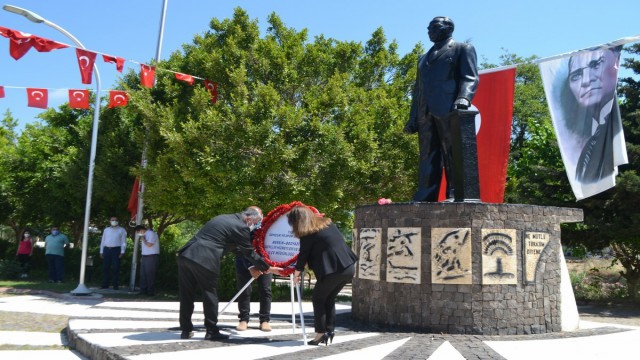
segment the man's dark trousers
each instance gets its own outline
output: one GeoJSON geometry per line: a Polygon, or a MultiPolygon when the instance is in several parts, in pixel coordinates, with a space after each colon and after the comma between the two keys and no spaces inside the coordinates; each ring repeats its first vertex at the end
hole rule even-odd
{"type": "Polygon", "coordinates": [[[119,273],[120,261],[121,247],[104,247],[103,252],[103,274],[102,287],[108,287],[110,282],[112,282],[114,288],[118,288],[119,284],[119,273]]]}
{"type": "MultiPolygon", "coordinates": [[[[273,274],[264,274],[255,280],[258,286],[260,303],[259,318],[260,323],[270,321],[270,313],[272,298],[271,285],[273,274]]],[[[241,255],[237,254],[235,260],[237,287],[239,291],[252,277],[248,269],[252,264],[241,255]]],[[[250,286],[237,297],[239,316],[239,321],[244,321],[248,322],[250,318],[250,307],[252,287],[250,286]]]]}
{"type": "Polygon", "coordinates": [[[205,319],[204,325],[208,333],[219,333],[219,328],[217,327],[218,313],[218,304],[219,302],[217,292],[219,274],[209,270],[202,266],[192,261],[181,256],[177,256],[180,309],[179,320],[181,331],[193,331],[193,324],[191,318],[193,314],[196,290],[200,288],[203,294],[203,307],[205,319]]]}

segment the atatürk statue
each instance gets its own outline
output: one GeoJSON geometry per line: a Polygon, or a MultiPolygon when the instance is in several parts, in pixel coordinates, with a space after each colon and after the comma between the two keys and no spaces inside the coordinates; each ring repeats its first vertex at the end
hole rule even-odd
{"type": "Polygon", "coordinates": [[[414,196],[413,201],[422,201],[437,202],[443,165],[447,179],[447,197],[452,200],[454,196],[453,184],[451,126],[446,117],[452,111],[458,109],[466,110],[470,105],[478,85],[478,78],[475,48],[470,44],[457,42],[451,37],[455,27],[453,21],[446,17],[435,17],[428,26],[428,37],[434,44],[430,50],[419,58],[410,117],[405,127],[405,133],[418,133],[420,152],[418,189],[414,196]]]}

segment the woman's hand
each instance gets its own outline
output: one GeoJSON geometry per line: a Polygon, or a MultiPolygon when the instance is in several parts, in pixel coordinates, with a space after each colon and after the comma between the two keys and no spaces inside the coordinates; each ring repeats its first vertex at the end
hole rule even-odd
{"type": "Polygon", "coordinates": [[[295,271],[294,274],[293,281],[294,285],[296,285],[302,281],[301,276],[301,272],[299,271],[295,271]]]}
{"type": "Polygon", "coordinates": [[[279,267],[270,267],[267,273],[274,273],[280,276],[284,276],[282,274],[283,269],[279,267]]]}

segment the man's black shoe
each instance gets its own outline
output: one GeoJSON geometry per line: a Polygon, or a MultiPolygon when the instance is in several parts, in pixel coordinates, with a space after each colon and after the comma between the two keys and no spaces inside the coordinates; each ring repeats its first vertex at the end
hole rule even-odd
{"type": "Polygon", "coordinates": [[[219,340],[224,340],[229,339],[229,335],[223,334],[219,332],[207,332],[205,335],[204,340],[214,341],[219,340]]]}
{"type": "Polygon", "coordinates": [[[191,331],[182,331],[180,338],[183,339],[189,339],[193,337],[194,333],[191,331]]]}

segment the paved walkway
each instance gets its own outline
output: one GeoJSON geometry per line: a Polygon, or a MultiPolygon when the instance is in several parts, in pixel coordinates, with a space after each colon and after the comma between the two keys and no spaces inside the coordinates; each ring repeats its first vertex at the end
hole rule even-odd
{"type": "MultiPolygon", "coordinates": [[[[0,311],[23,312],[71,316],[66,334],[10,332],[0,332],[0,344],[63,345],[69,344],[76,350],[30,350],[0,351],[0,360],[17,359],[44,358],[48,360],[67,359],[133,359],[137,360],[184,359],[276,359],[280,360],[319,359],[426,359],[433,360],[448,359],[524,359],[547,360],[563,358],[580,359],[625,359],[637,356],[637,345],[640,341],[640,327],[582,321],[579,330],[572,332],[519,336],[482,336],[397,332],[375,326],[364,325],[350,320],[350,307],[347,303],[338,306],[338,327],[333,343],[328,346],[309,346],[304,344],[302,330],[299,326],[292,328],[291,303],[274,303],[272,310],[272,332],[259,331],[257,321],[251,321],[249,331],[236,332],[237,306],[233,303],[220,318],[220,327],[232,338],[222,342],[203,341],[204,334],[202,308],[197,304],[193,320],[197,327],[194,338],[187,340],[179,340],[178,317],[178,302],[107,301],[96,295],[81,297],[66,295],[57,298],[29,295],[0,297],[0,311]]],[[[302,303],[308,337],[313,336],[311,303],[302,303]]],[[[252,305],[252,312],[257,312],[258,303],[252,305]]]]}

